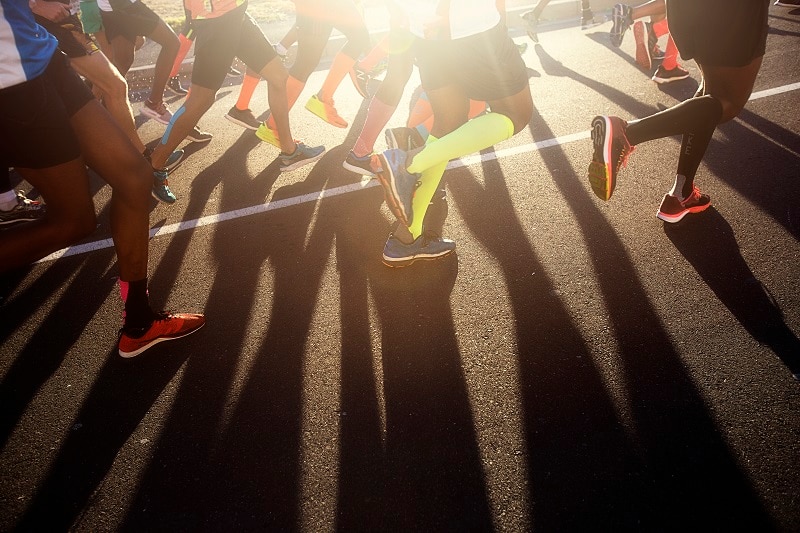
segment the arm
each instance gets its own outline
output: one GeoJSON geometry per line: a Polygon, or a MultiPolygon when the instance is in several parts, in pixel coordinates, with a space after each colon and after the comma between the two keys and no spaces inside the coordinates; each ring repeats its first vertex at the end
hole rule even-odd
{"type": "Polygon", "coordinates": [[[68,6],[59,2],[33,0],[29,0],[29,6],[34,14],[57,23],[68,17],[70,14],[68,6]]]}

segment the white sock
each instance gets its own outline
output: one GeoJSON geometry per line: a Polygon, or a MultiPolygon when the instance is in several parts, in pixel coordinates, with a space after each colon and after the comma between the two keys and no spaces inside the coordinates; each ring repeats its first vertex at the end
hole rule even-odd
{"type": "Polygon", "coordinates": [[[676,176],[674,185],[672,189],[669,194],[676,197],[681,200],[684,200],[683,192],[683,187],[686,181],[686,177],[682,175],[678,174],[676,176]]]}
{"type": "Polygon", "coordinates": [[[284,47],[280,42],[275,45],[276,52],[281,56],[285,56],[289,50],[285,47],[284,47]]]}
{"type": "Polygon", "coordinates": [[[0,210],[5,211],[9,211],[14,208],[18,205],[16,193],[13,189],[0,194],[0,210]]]}

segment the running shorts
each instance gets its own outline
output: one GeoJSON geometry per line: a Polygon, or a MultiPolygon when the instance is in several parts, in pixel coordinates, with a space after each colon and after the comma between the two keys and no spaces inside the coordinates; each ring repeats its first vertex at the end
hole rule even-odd
{"type": "Polygon", "coordinates": [[[670,32],[683,59],[694,59],[701,65],[724,67],[742,67],[748,65],[755,59],[764,55],[768,28],[769,0],[667,0],[666,5],[670,32]]]}
{"type": "Polygon", "coordinates": [[[105,29],[106,36],[109,42],[118,36],[122,36],[131,42],[135,42],[137,36],[146,36],[151,34],[155,29],[159,23],[160,17],[141,1],[137,1],[120,9],[116,9],[112,11],[101,11],[102,22],[105,29]]]}
{"type": "Polygon", "coordinates": [[[499,100],[516,94],[525,88],[529,84],[527,69],[514,42],[509,36],[505,25],[501,23],[489,30],[475,35],[452,40],[432,40],[418,39],[416,44],[417,62],[423,88],[428,91],[454,84],[461,88],[469,98],[481,101],[499,100]]]}
{"type": "Polygon", "coordinates": [[[235,56],[243,62],[252,70],[259,72],[278,55],[257,24],[246,11],[246,3],[219,17],[208,19],[192,20],[192,28],[196,35],[195,46],[195,58],[192,73],[192,83],[208,89],[216,90],[220,88],[235,56]]]}
{"type": "Polygon", "coordinates": [[[70,118],[95,97],[80,78],[71,68],[65,55],[57,49],[43,74],[24,83],[0,90],[0,160],[11,166],[37,169],[51,167],[71,161],[79,157],[81,153],[79,143],[70,124],[70,118]]]}
{"type": "Polygon", "coordinates": [[[73,58],[87,56],[99,51],[99,49],[93,38],[84,31],[83,25],[77,14],[71,14],[70,16],[58,23],[53,22],[43,17],[35,16],[36,21],[41,25],[50,33],[56,37],[59,43],[59,47],[68,57],[73,58]]]}
{"type": "Polygon", "coordinates": [[[103,30],[101,15],[96,0],[80,1],[80,15],[84,30],[87,34],[94,34],[103,30]]]}

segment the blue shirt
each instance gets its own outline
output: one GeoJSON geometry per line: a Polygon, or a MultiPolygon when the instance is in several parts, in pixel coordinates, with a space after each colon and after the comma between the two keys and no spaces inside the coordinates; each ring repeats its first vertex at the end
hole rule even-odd
{"type": "Polygon", "coordinates": [[[57,39],[35,22],[33,14],[28,5],[28,0],[0,0],[0,76],[0,89],[11,87],[35,78],[42,74],[48,65],[58,45],[57,39]]]}

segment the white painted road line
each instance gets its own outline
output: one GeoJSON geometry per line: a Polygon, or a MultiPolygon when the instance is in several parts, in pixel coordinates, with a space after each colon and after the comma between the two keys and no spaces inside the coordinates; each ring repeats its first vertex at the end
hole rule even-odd
{"type": "MultiPolygon", "coordinates": [[[[274,201],[267,201],[266,203],[169,225],[153,228],[149,232],[150,238],[215,224],[226,221],[315,201],[379,186],[377,180],[371,180],[325,190],[296,197],[274,201]]],[[[451,161],[446,168],[451,169],[532,152],[555,146],[563,145],[589,138],[591,132],[588,130],[572,134],[499,150],[486,154],[478,154],[451,161]]],[[[57,251],[37,261],[39,263],[53,261],[61,258],[113,247],[113,242],[110,238],[74,246],[57,251]]],[[[752,101],[800,89],[800,82],[752,93],[749,100],[752,101]]]]}

